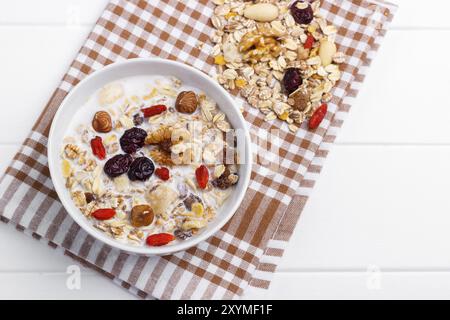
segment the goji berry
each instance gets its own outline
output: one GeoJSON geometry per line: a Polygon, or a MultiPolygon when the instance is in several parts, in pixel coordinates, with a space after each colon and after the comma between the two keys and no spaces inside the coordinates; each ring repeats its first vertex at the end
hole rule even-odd
{"type": "Polygon", "coordinates": [[[146,240],[147,245],[152,246],[162,246],[167,244],[174,240],[175,240],[175,236],[171,234],[165,233],[159,233],[161,234],[156,234],[148,236],[146,240]]]}
{"type": "Polygon", "coordinates": [[[115,209],[109,208],[105,208],[103,209],[99,209],[93,212],[92,215],[92,216],[98,220],[106,220],[110,219],[114,217],[116,213],[115,209]]]}
{"type": "Polygon", "coordinates": [[[196,169],[195,173],[198,184],[201,189],[205,189],[207,185],[209,177],[209,173],[208,168],[204,165],[202,165],[196,169]]]}
{"type": "Polygon", "coordinates": [[[320,124],[324,118],[327,112],[327,105],[328,104],[324,103],[315,111],[309,121],[309,129],[314,129],[318,128],[320,124]]]}
{"type": "Polygon", "coordinates": [[[170,173],[169,169],[165,167],[160,167],[162,168],[157,168],[155,171],[155,173],[161,180],[166,181],[170,179],[170,173]]]}
{"type": "Polygon", "coordinates": [[[93,153],[98,159],[102,160],[106,158],[106,151],[102,141],[102,138],[98,136],[97,136],[91,140],[91,148],[93,153]]]}
{"type": "Polygon", "coordinates": [[[155,105],[147,108],[143,108],[141,111],[143,112],[144,117],[148,118],[162,113],[166,111],[167,109],[168,108],[164,105],[155,105]]]}
{"type": "Polygon", "coordinates": [[[305,42],[304,47],[306,49],[311,49],[313,47],[315,40],[313,36],[309,34],[305,42]]]}

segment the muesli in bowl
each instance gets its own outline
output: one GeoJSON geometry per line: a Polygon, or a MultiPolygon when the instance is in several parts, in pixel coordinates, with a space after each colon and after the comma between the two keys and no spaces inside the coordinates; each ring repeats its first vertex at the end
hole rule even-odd
{"type": "Polygon", "coordinates": [[[107,84],[93,94],[81,109],[86,111],[76,113],[63,140],[61,155],[61,165],[62,175],[73,202],[83,215],[99,230],[118,241],[137,246],[162,246],[186,240],[203,231],[215,217],[234,190],[239,180],[239,159],[237,149],[237,133],[213,99],[195,88],[187,86],[175,77],[147,76],[134,76],[124,78],[107,84]]]}

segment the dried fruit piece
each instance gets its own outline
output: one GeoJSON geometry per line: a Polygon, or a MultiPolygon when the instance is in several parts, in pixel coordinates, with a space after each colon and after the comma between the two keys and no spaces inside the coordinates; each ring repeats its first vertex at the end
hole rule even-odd
{"type": "Polygon", "coordinates": [[[91,203],[91,202],[96,200],[96,198],[94,194],[89,192],[85,192],[87,193],[84,193],[85,197],[87,203],[91,203]]]}
{"type": "Polygon", "coordinates": [[[193,194],[189,194],[189,196],[184,199],[183,202],[186,208],[191,211],[192,209],[192,205],[195,203],[202,203],[202,200],[198,196],[193,194]]]}
{"type": "Polygon", "coordinates": [[[291,68],[287,69],[284,76],[283,81],[284,86],[287,92],[290,94],[295,91],[301,86],[303,82],[299,69],[295,68],[291,68]]]}
{"type": "Polygon", "coordinates": [[[70,162],[67,159],[63,159],[62,162],[62,174],[64,178],[69,178],[72,174],[72,170],[70,162]]]}
{"type": "Polygon", "coordinates": [[[133,117],[133,122],[135,126],[139,126],[142,125],[143,121],[144,121],[144,117],[139,114],[134,114],[133,117]]]}
{"type": "Polygon", "coordinates": [[[102,141],[102,138],[98,136],[97,136],[91,140],[91,146],[92,152],[98,159],[102,160],[106,158],[106,151],[102,141]]]}
{"type": "Polygon", "coordinates": [[[130,166],[128,173],[128,176],[131,181],[135,181],[137,180],[141,181],[145,181],[149,179],[153,174],[155,168],[154,165],[153,161],[146,157],[139,157],[134,160],[130,166]]]}
{"type": "Polygon", "coordinates": [[[162,168],[157,168],[155,171],[155,173],[161,180],[166,181],[170,179],[170,173],[169,169],[165,167],[160,167],[162,168]]]}
{"type": "Polygon", "coordinates": [[[175,236],[171,234],[165,233],[161,233],[159,234],[154,234],[147,237],[146,241],[147,245],[152,246],[162,246],[167,244],[174,240],[175,240],[175,236]]]}
{"type": "Polygon", "coordinates": [[[131,213],[130,219],[131,223],[132,226],[137,228],[146,226],[150,225],[153,221],[154,217],[154,213],[151,207],[148,205],[142,204],[144,205],[137,205],[132,208],[131,213]]]}
{"type": "Polygon", "coordinates": [[[107,133],[111,131],[112,129],[112,121],[111,117],[108,112],[104,111],[98,111],[100,112],[96,112],[92,121],[92,126],[94,130],[100,133],[107,133]]]}
{"type": "Polygon", "coordinates": [[[192,204],[192,208],[191,210],[195,213],[197,217],[199,217],[203,216],[204,211],[204,207],[203,207],[202,203],[197,202],[192,204]]]}
{"type": "Polygon", "coordinates": [[[218,55],[214,57],[214,60],[215,64],[220,65],[225,65],[226,63],[226,62],[223,55],[218,55]]]}
{"type": "Polygon", "coordinates": [[[119,176],[127,172],[128,171],[133,160],[130,154],[121,154],[115,156],[110,159],[105,163],[104,170],[105,174],[109,176],[110,178],[114,178],[119,176]]]}
{"type": "Polygon", "coordinates": [[[146,108],[144,108],[141,110],[146,118],[161,114],[167,110],[167,107],[164,105],[156,105],[146,108]]]}
{"type": "Polygon", "coordinates": [[[313,46],[315,41],[314,37],[310,34],[309,34],[306,41],[305,40],[304,49],[311,49],[313,46]]]}
{"type": "Polygon", "coordinates": [[[187,230],[197,229],[196,230],[203,228],[207,225],[207,220],[203,219],[204,220],[188,220],[183,223],[182,228],[182,229],[187,230]]]}
{"type": "Polygon", "coordinates": [[[204,165],[202,165],[196,169],[195,174],[197,181],[198,184],[201,189],[205,189],[207,185],[209,178],[209,172],[208,168],[204,165]]]}
{"type": "Polygon", "coordinates": [[[300,24],[310,24],[312,21],[314,17],[314,13],[312,8],[309,2],[303,0],[299,0],[295,2],[294,2],[291,7],[291,13],[295,21],[300,24]]]}
{"type": "Polygon", "coordinates": [[[320,124],[326,115],[327,111],[327,105],[328,104],[324,103],[314,112],[309,121],[309,129],[313,130],[314,129],[318,128],[320,124]]]}
{"type": "Polygon", "coordinates": [[[192,237],[192,232],[191,230],[185,231],[178,229],[177,228],[174,232],[174,235],[178,238],[182,240],[185,240],[191,237],[192,237]]]}
{"type": "Polygon", "coordinates": [[[123,151],[130,154],[135,152],[144,146],[144,143],[147,136],[147,132],[144,130],[140,128],[136,127],[126,130],[120,139],[120,144],[122,148],[123,151]]]}
{"type": "Polygon", "coordinates": [[[192,91],[182,91],[178,96],[175,103],[176,110],[182,113],[186,113],[191,114],[195,112],[197,108],[198,104],[198,102],[197,95],[192,91]]]}
{"type": "Polygon", "coordinates": [[[108,220],[114,217],[116,213],[115,209],[109,208],[102,208],[104,209],[99,209],[93,212],[92,211],[92,216],[98,220],[108,220]]]}
{"type": "Polygon", "coordinates": [[[235,184],[236,184],[238,179],[236,179],[235,176],[238,178],[238,176],[234,174],[231,174],[230,169],[226,168],[222,175],[218,178],[213,180],[212,183],[213,186],[222,190],[228,189],[230,187],[235,184]]]}

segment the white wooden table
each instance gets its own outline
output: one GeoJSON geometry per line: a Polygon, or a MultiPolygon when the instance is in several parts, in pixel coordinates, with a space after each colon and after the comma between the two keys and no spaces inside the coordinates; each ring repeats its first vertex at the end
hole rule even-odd
{"type": "MultiPolygon", "coordinates": [[[[450,298],[450,120],[450,58],[450,21],[448,17],[450,2],[446,0],[396,0],[400,7],[398,14],[335,146],[327,161],[325,169],[306,208],[270,289],[263,298],[450,298]]],[[[0,0],[0,168],[2,173],[33,124],[108,0],[0,0]]],[[[0,224],[0,298],[75,298],[125,299],[133,297],[92,270],[82,269],[81,290],[68,290],[66,268],[73,263],[71,259],[58,255],[46,246],[16,231],[10,226],[0,224]]]]}

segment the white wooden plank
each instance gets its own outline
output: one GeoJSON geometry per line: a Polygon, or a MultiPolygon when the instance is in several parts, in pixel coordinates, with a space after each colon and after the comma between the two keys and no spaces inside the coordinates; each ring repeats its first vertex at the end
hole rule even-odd
{"type": "Polygon", "coordinates": [[[448,167],[450,156],[450,147],[420,147],[336,146],[327,161],[321,176],[305,209],[280,266],[279,271],[318,270],[363,270],[372,265],[393,270],[421,270],[446,269],[450,268],[450,232],[450,203],[448,193],[450,185],[450,171],[448,167]]]}
{"type": "MultiPolygon", "coordinates": [[[[379,272],[339,272],[335,273],[321,272],[291,273],[277,273],[269,290],[262,292],[253,292],[245,297],[249,299],[265,299],[269,300],[288,299],[450,299],[450,294],[447,289],[450,285],[450,272],[411,272],[407,273],[385,272],[379,272]]],[[[109,299],[113,300],[136,299],[135,297],[109,280],[100,275],[81,275],[81,286],[79,290],[69,290],[66,284],[69,274],[63,273],[0,273],[0,299],[109,299]]]]}
{"type": "Polygon", "coordinates": [[[450,143],[450,127],[447,122],[450,117],[450,109],[448,105],[448,89],[450,85],[450,79],[445,75],[450,73],[450,63],[446,53],[450,47],[450,42],[440,40],[450,37],[450,31],[390,31],[372,67],[359,95],[354,104],[342,131],[337,143],[395,143],[446,144],[450,143]],[[419,38],[435,45],[432,53],[428,50],[423,50],[419,38]]]}
{"type": "Polygon", "coordinates": [[[78,290],[69,279],[70,287],[67,286],[68,278],[74,273],[49,273],[0,273],[0,299],[54,299],[58,300],[71,299],[88,299],[113,300],[138,299],[127,291],[103,276],[95,274],[81,274],[80,281],[80,286],[78,290]]]}
{"type": "Polygon", "coordinates": [[[38,1],[28,0],[23,1],[11,1],[2,4],[3,8],[0,12],[0,24],[35,24],[52,25],[56,24],[69,26],[69,27],[80,24],[89,25],[94,24],[109,1],[107,0],[42,0],[38,1]]]}
{"type": "Polygon", "coordinates": [[[0,27],[0,37],[4,43],[9,45],[0,51],[0,67],[2,74],[0,78],[0,97],[3,113],[0,119],[0,143],[21,143],[26,136],[51,96],[83,42],[89,31],[87,27],[74,28],[54,27],[0,27]]]}
{"type": "MultiPolygon", "coordinates": [[[[72,25],[77,23],[90,25],[94,23],[108,2],[107,0],[42,0],[38,1],[32,0],[25,0],[21,1],[11,1],[4,4],[4,8],[0,12],[0,24],[49,24],[72,25]]],[[[450,27],[450,22],[446,13],[450,10],[450,2],[442,0],[394,0],[390,2],[398,4],[400,8],[394,21],[392,27],[395,28],[419,28],[423,27],[430,28],[446,28],[450,27]]]]}
{"type": "Polygon", "coordinates": [[[248,298],[258,298],[271,300],[282,299],[449,299],[450,276],[450,272],[406,272],[408,273],[387,272],[372,270],[373,271],[358,273],[353,272],[347,273],[323,273],[319,272],[295,273],[277,273],[269,290],[260,294],[251,296],[248,298]]]}

